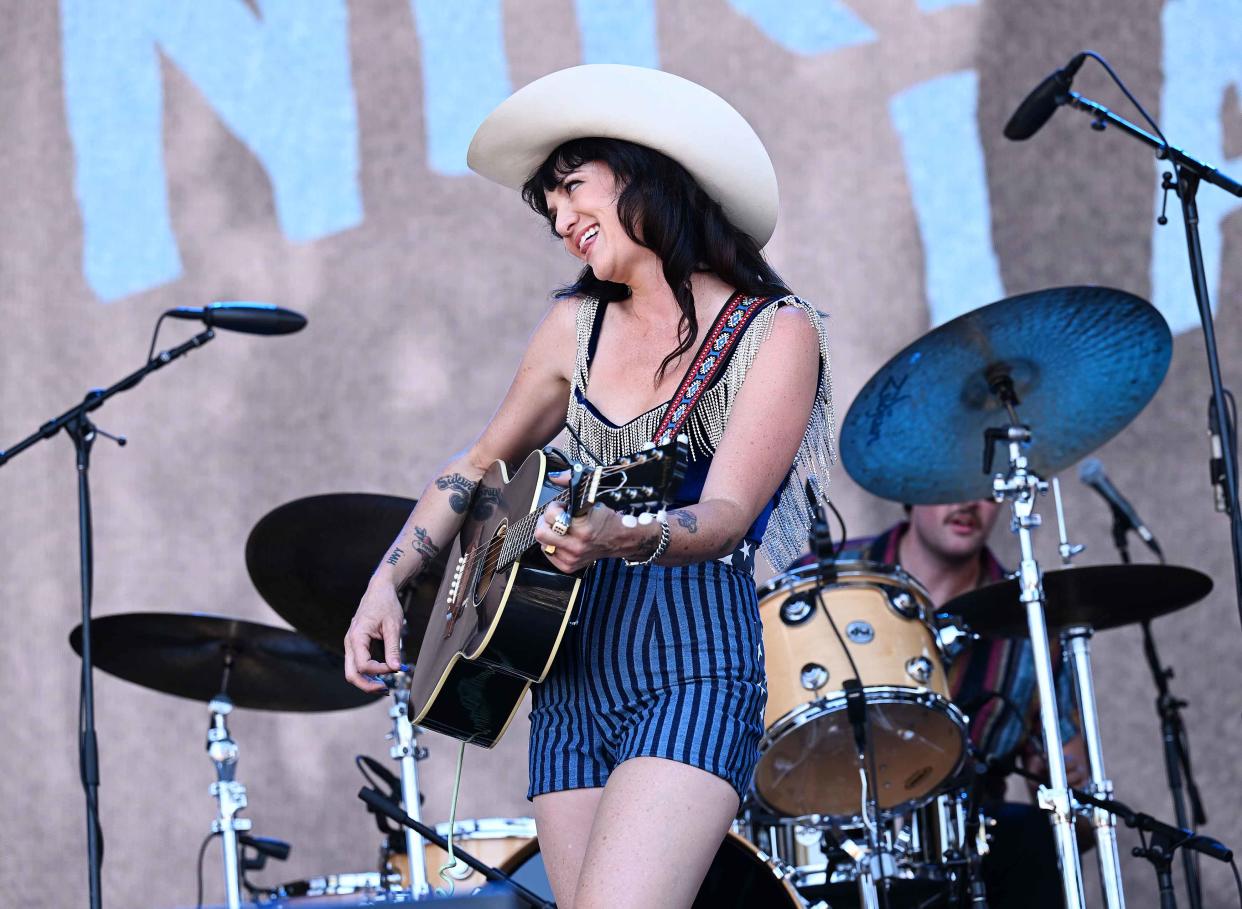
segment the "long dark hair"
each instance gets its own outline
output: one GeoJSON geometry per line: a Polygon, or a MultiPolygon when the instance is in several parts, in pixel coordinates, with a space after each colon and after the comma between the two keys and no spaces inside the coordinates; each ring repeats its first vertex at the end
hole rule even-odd
{"type": "MultiPolygon", "coordinates": [[[[548,221],[555,237],[561,238],[549,214],[545,193],[556,189],[567,175],[590,161],[608,165],[621,188],[616,202],[619,220],[632,241],[652,250],[661,260],[664,276],[681,310],[677,347],[665,357],[654,377],[658,385],[669,365],[691,347],[699,331],[690,279],[694,272],[709,271],[747,295],[784,295],[790,291],[764,258],[757,242],[729,221],[719,204],[706,193],[682,165],[658,151],[625,140],[592,137],[572,140],[559,146],[530,177],[522,188],[523,200],[548,221]]],[[[629,286],[597,278],[588,264],[574,282],[555,291],[557,299],[584,294],[608,302],[629,298],[629,286]]]]}

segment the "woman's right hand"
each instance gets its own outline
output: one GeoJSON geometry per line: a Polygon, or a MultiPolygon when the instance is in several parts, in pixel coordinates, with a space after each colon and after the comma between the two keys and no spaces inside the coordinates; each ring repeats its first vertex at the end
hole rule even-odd
{"type": "Polygon", "coordinates": [[[373,677],[384,673],[401,671],[400,643],[403,613],[392,581],[378,576],[372,578],[353,618],[344,640],[345,654],[345,676],[347,681],[366,692],[379,692],[385,690],[385,685],[373,677]],[[371,658],[371,644],[372,640],[382,640],[386,661],[379,662],[371,658]]]}

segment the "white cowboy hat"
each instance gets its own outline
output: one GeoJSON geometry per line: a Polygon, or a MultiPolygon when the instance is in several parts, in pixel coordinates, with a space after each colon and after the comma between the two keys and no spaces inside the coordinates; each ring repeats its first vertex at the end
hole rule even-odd
{"type": "Polygon", "coordinates": [[[771,160],[755,131],[735,109],[716,94],[691,81],[656,69],[614,64],[587,64],[554,72],[524,86],[495,108],[478,128],[468,149],[467,164],[477,173],[504,186],[518,189],[560,144],[576,138],[599,137],[623,139],[658,150],[680,163],[724,210],[731,222],[763,246],[772,237],[778,213],[778,184],[771,160]]]}

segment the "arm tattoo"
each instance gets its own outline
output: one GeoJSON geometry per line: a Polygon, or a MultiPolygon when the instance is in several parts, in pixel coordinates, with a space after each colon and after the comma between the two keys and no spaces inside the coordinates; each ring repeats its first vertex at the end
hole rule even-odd
{"type": "Polygon", "coordinates": [[[697,534],[698,530],[698,520],[696,515],[692,512],[685,510],[676,510],[669,513],[670,516],[674,517],[678,525],[686,530],[691,534],[697,534]]]}
{"type": "Polygon", "coordinates": [[[395,547],[386,560],[387,564],[395,567],[398,563],[405,552],[399,547],[395,547]]]}
{"type": "Polygon", "coordinates": [[[425,561],[432,561],[440,551],[440,547],[435,544],[431,539],[427,530],[420,526],[414,526],[414,548],[423,557],[425,561]]]}
{"type": "Polygon", "coordinates": [[[469,506],[477,484],[456,472],[450,475],[441,476],[435,480],[435,487],[442,491],[450,491],[450,497],[449,504],[455,513],[464,514],[469,506]]]}

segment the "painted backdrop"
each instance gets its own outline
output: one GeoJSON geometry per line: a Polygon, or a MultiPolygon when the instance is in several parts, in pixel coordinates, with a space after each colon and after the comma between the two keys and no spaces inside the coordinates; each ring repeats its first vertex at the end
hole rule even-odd
{"type": "MultiPolygon", "coordinates": [[[[767,253],[792,286],[829,313],[839,411],[889,355],[936,323],[1003,296],[1069,283],[1111,284],[1155,301],[1177,334],[1171,373],[1150,408],[1097,455],[1160,536],[1171,561],[1209,572],[1219,588],[1206,602],[1154,624],[1165,659],[1175,667],[1212,832],[1240,847],[1241,635],[1233,600],[1226,527],[1206,485],[1206,376],[1179,222],[1157,229],[1159,164],[1144,147],[1064,110],[1026,144],[1006,143],[1000,128],[1027,90],[1085,46],[1105,53],[1179,146],[1242,173],[1242,20],[1231,0],[869,0],[59,0],[0,0],[6,27],[0,31],[0,445],[12,444],[93,387],[106,385],[138,366],[159,312],[224,299],[266,300],[307,313],[310,328],[286,339],[227,335],[110,403],[97,422],[131,441],[123,450],[102,439],[95,449],[96,613],[205,611],[281,625],[250,585],[242,558],[246,534],[266,512],[294,498],[339,490],[416,496],[443,455],[467,443],[491,412],[552,289],[574,269],[515,195],[467,172],[463,156],[474,126],[508,92],[549,71],[585,61],[626,62],[674,71],[716,90],[741,109],[770,147],[782,188],[781,221],[767,253]]],[[[0,755],[0,891],[11,906],[55,907],[85,903],[84,826],[75,750],[77,662],[65,639],[78,620],[75,482],[70,443],[59,437],[0,468],[0,676],[6,744],[0,755]]],[[[106,904],[165,907],[193,903],[196,850],[213,817],[204,707],[98,675],[106,904]]],[[[258,876],[266,882],[372,868],[379,838],[356,798],[355,753],[387,758],[385,709],[310,716],[239,711],[232,721],[256,832],[293,841],[291,860],[258,876]]],[[[1148,674],[1134,628],[1096,637],[1096,666],[1108,765],[1121,799],[1170,817],[1148,674]]],[[[1242,217],[1237,199],[1204,187],[1199,208],[1227,383],[1239,384],[1242,217]]],[[[467,752],[459,816],[524,816],[526,730],[520,721],[493,752],[467,752]]],[[[1067,515],[1089,563],[1112,562],[1106,509],[1071,481],[1067,515]]],[[[854,532],[878,530],[899,513],[836,473],[832,492],[854,532]]],[[[447,817],[455,746],[429,736],[425,817],[447,817]]],[[[1089,96],[1136,117],[1099,67],[1088,62],[1075,85],[1089,96]]],[[[1130,832],[1121,835],[1131,906],[1155,906],[1147,867],[1129,858],[1130,832]]],[[[1228,870],[1204,866],[1208,906],[1234,899],[1228,870]]],[[[221,895],[218,850],[205,864],[208,900],[221,895]]],[[[1053,565],[1055,531],[1045,528],[1040,551],[1053,565]]],[[[162,337],[170,345],[193,329],[177,322],[162,337]]]]}

